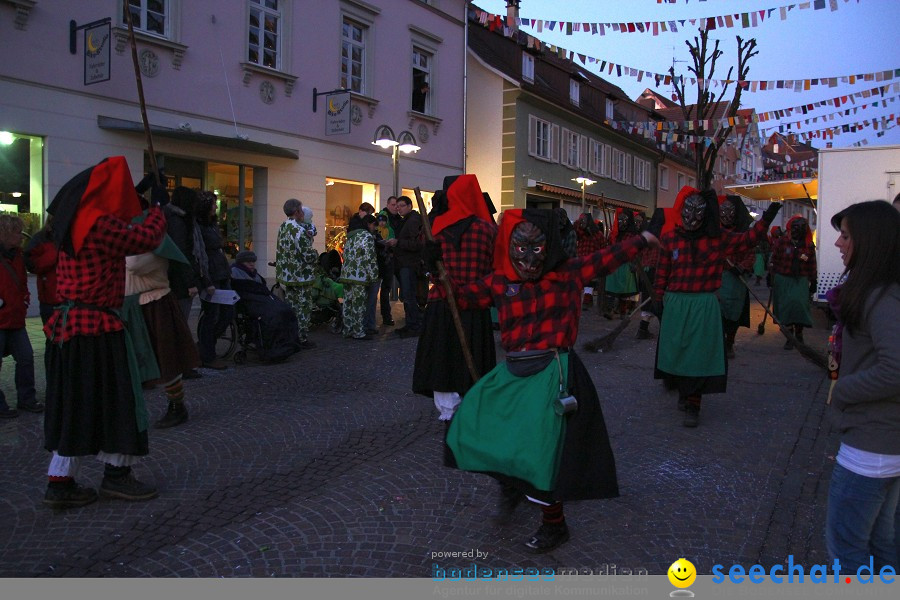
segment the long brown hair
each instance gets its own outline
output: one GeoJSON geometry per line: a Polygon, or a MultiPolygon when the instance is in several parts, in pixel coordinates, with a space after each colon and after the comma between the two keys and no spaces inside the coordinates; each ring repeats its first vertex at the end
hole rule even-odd
{"type": "Polygon", "coordinates": [[[839,231],[843,222],[852,240],[852,250],[849,262],[844,272],[848,279],[842,286],[839,297],[841,321],[851,330],[860,327],[863,321],[865,305],[872,292],[879,288],[883,294],[891,284],[900,284],[900,213],[886,201],[878,200],[854,204],[835,214],[831,221],[832,226],[839,231]]]}

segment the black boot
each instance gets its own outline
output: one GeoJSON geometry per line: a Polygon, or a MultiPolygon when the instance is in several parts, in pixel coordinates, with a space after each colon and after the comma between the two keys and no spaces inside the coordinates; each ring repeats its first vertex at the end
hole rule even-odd
{"type": "Polygon", "coordinates": [[[798,342],[803,343],[803,331],[804,327],[801,325],[796,325],[795,324],[794,329],[795,336],[798,342]]]}
{"type": "Polygon", "coordinates": [[[43,504],[55,509],[59,509],[79,507],[89,504],[97,500],[98,496],[97,492],[93,489],[83,487],[75,482],[73,478],[67,481],[53,481],[49,482],[43,501],[43,504]]]}
{"type": "Polygon", "coordinates": [[[640,323],[639,328],[636,334],[636,339],[653,339],[654,335],[649,331],[649,321],[643,321],[643,319],[640,323]]]}
{"type": "Polygon", "coordinates": [[[736,333],[729,331],[725,336],[725,354],[728,359],[734,359],[735,357],[734,346],[736,333]]]}
{"type": "Polygon", "coordinates": [[[545,553],[553,550],[569,540],[569,532],[566,521],[557,524],[543,523],[525,544],[526,548],[531,552],[536,554],[545,553]]]}
{"type": "Polygon", "coordinates": [[[500,497],[495,514],[493,516],[493,520],[496,525],[507,525],[511,520],[516,508],[525,498],[524,493],[512,486],[504,483],[500,483],[500,497]]]}
{"type": "Polygon", "coordinates": [[[685,414],[683,422],[684,427],[693,428],[698,427],[699,421],[699,414],[701,405],[699,396],[690,396],[686,398],[685,409],[685,414]]]}
{"type": "Polygon", "coordinates": [[[188,412],[183,400],[170,400],[168,404],[167,411],[163,417],[153,425],[156,428],[169,428],[183,423],[188,420],[188,412]]]}
{"type": "Polygon", "coordinates": [[[154,487],[136,480],[130,467],[117,467],[106,463],[104,471],[104,476],[100,488],[100,495],[104,497],[117,498],[132,501],[148,500],[156,497],[158,493],[154,487]]]}

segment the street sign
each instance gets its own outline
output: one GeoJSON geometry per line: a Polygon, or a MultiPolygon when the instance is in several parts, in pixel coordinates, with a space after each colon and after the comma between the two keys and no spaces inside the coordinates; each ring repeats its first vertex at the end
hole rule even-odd
{"type": "Polygon", "coordinates": [[[350,115],[351,101],[351,92],[340,92],[326,95],[326,129],[325,134],[330,135],[349,134],[351,130],[351,119],[350,115]]]}
{"type": "Polygon", "coordinates": [[[110,23],[108,22],[84,29],[84,86],[110,80],[110,23]]]}

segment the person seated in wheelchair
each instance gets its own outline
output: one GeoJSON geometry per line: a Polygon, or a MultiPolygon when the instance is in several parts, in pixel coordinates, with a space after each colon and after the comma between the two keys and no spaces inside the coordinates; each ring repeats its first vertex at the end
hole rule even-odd
{"type": "Polygon", "coordinates": [[[261,360],[268,362],[283,360],[300,349],[299,325],[295,313],[289,304],[273,295],[265,280],[256,270],[257,255],[251,251],[242,251],[237,253],[231,268],[231,279],[232,289],[241,297],[236,306],[238,312],[259,323],[256,328],[248,327],[249,331],[243,332],[254,344],[259,352],[261,360]]]}

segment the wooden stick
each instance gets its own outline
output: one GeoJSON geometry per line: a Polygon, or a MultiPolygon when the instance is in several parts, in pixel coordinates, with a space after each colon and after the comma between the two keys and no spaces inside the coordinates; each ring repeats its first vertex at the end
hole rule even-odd
{"type": "MultiPolygon", "coordinates": [[[[437,261],[436,265],[438,270],[439,278],[445,290],[449,307],[467,367],[474,382],[478,381],[479,377],[471,352],[469,348],[448,274],[442,261],[437,261]]],[[[419,210],[421,214],[425,236],[428,241],[434,242],[433,236],[425,205],[418,185],[414,190],[419,210]]]]}
{"type": "Polygon", "coordinates": [[[164,189],[160,178],[155,154],[153,146],[151,132],[147,115],[141,75],[136,47],[136,43],[131,13],[128,0],[124,0],[124,8],[127,21],[128,27],[132,58],[137,86],[140,107],[143,124],[148,147],[149,157],[152,172],[154,176],[157,186],[164,189]]]}

